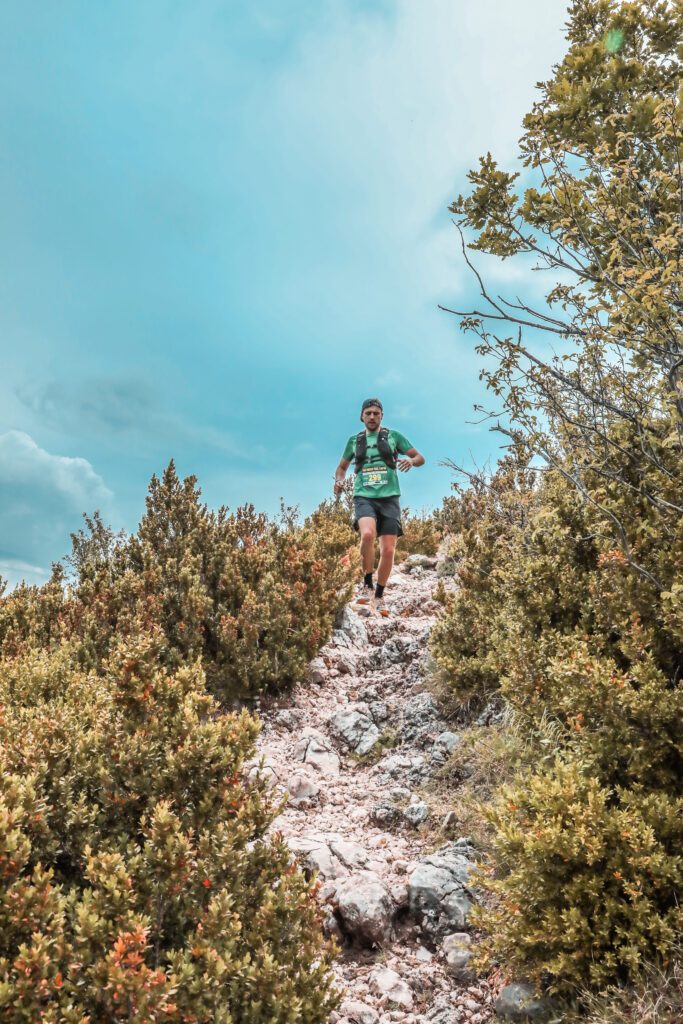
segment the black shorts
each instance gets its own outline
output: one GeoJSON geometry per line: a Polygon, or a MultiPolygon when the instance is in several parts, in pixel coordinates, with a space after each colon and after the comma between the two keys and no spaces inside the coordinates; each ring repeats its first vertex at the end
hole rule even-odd
{"type": "Polygon", "coordinates": [[[382,498],[372,498],[361,496],[354,496],[354,529],[358,531],[358,520],[362,517],[373,517],[377,522],[377,536],[390,535],[399,537],[403,535],[400,518],[401,514],[399,495],[382,498]]]}

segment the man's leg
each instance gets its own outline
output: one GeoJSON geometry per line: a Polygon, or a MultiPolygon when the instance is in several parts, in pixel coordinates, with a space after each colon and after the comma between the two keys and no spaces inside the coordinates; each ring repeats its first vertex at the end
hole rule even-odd
{"type": "Polygon", "coordinates": [[[395,550],[398,537],[396,535],[386,534],[379,537],[380,545],[380,558],[377,575],[377,581],[380,586],[384,587],[387,583],[393,567],[394,561],[395,550]]]}
{"type": "Polygon", "coordinates": [[[371,516],[364,516],[358,519],[358,527],[361,539],[360,546],[361,557],[364,575],[373,572],[375,557],[375,543],[377,530],[377,526],[375,518],[371,516]]]}

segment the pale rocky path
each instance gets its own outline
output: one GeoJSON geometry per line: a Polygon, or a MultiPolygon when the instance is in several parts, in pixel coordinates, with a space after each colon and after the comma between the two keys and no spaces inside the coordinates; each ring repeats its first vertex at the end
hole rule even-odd
{"type": "Polygon", "coordinates": [[[271,828],[280,830],[306,869],[317,869],[328,932],[335,935],[343,949],[334,969],[344,1000],[330,1024],[377,1024],[394,1020],[410,1024],[483,1024],[492,1018],[492,992],[469,969],[468,913],[473,897],[467,885],[473,852],[466,839],[438,841],[427,847],[421,823],[430,816],[429,797],[421,798],[424,785],[458,742],[426,688],[428,661],[427,641],[440,606],[431,597],[438,580],[434,559],[428,566],[404,565],[395,570],[385,595],[393,613],[390,619],[363,617],[348,605],[329,643],[309,667],[308,679],[281,700],[262,702],[259,754],[275,789],[290,793],[287,805],[271,828]]]}

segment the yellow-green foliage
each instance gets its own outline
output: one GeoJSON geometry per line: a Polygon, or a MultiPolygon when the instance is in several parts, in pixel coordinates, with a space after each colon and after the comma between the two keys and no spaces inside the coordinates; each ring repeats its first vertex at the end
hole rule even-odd
{"type": "Polygon", "coordinates": [[[165,636],[158,630],[118,641],[100,673],[79,669],[72,645],[64,644],[0,663],[0,1003],[0,1020],[64,1022],[108,1021],[147,1022],[323,1022],[334,1005],[329,973],[329,951],[322,941],[312,885],[290,864],[290,854],[279,835],[265,839],[265,830],[276,812],[261,780],[246,781],[243,761],[252,754],[258,725],[246,712],[224,714],[205,689],[200,668],[188,665],[172,672],[158,666],[165,636]]]}
{"type": "Polygon", "coordinates": [[[292,515],[283,515],[283,524],[274,524],[248,504],[230,516],[223,508],[214,513],[199,503],[194,477],[180,483],[171,464],[161,481],[152,479],[146,513],[130,546],[130,563],[137,575],[153,577],[153,593],[161,596],[160,621],[171,646],[180,661],[204,654],[209,687],[223,698],[289,684],[303,673],[305,665],[329,636],[335,616],[347,595],[351,574],[331,537],[328,549],[323,517],[298,529],[292,515]]]}
{"type": "Polygon", "coordinates": [[[446,675],[453,695],[459,702],[481,704],[498,688],[502,669],[499,642],[507,635],[508,625],[501,607],[501,591],[519,540],[535,502],[534,478],[527,461],[511,456],[503,460],[490,482],[482,476],[473,478],[470,487],[447,499],[440,517],[450,538],[450,554],[457,562],[458,593],[445,597],[446,611],[432,632],[432,648],[437,662],[446,675]]]}
{"type": "Polygon", "coordinates": [[[667,793],[604,786],[586,769],[577,748],[552,766],[523,775],[511,786],[503,789],[490,816],[495,828],[493,850],[498,876],[487,880],[487,886],[499,896],[499,902],[483,916],[491,937],[488,946],[511,967],[549,972],[557,989],[571,989],[587,983],[599,987],[617,978],[637,979],[647,961],[668,956],[680,938],[682,921],[678,899],[683,881],[683,865],[680,854],[683,837],[683,797],[667,793]]]}
{"type": "Polygon", "coordinates": [[[491,948],[522,973],[549,977],[558,990],[637,979],[648,959],[663,961],[676,946],[681,930],[680,882],[683,841],[683,327],[680,267],[683,227],[680,202],[682,5],[650,0],[574,0],[567,14],[568,53],[553,69],[524,122],[519,154],[526,171],[505,171],[489,153],[468,176],[472,189],[450,206],[469,249],[549,270],[544,304],[524,296],[500,296],[478,275],[482,301],[461,315],[461,328],[475,333],[496,416],[495,426],[517,452],[526,444],[546,467],[542,480],[528,489],[505,466],[489,486],[476,480],[472,496],[450,501],[443,515],[458,518],[479,502],[481,520],[460,529],[460,593],[446,600],[444,623],[435,633],[435,654],[460,701],[497,691],[516,711],[538,753],[536,765],[509,786],[493,809],[495,889],[500,902],[490,916],[491,948]],[[535,343],[543,334],[561,342],[561,351],[535,343]]]}
{"type": "Polygon", "coordinates": [[[74,587],[65,591],[61,569],[56,569],[52,581],[41,588],[21,588],[0,601],[0,644],[7,655],[50,644],[62,638],[78,637],[83,664],[96,667],[106,656],[113,636],[128,633],[138,621],[160,626],[166,639],[160,657],[171,668],[202,658],[210,691],[226,701],[289,684],[302,674],[307,663],[329,636],[335,616],[347,598],[354,571],[346,551],[353,540],[352,530],[324,505],[301,526],[292,512],[284,509],[281,522],[273,522],[248,504],[230,515],[224,508],[212,512],[201,501],[194,476],[179,480],[172,462],[160,479],[152,477],[146,511],[136,534],[101,558],[79,557],[74,587]]]}
{"type": "Polygon", "coordinates": [[[220,703],[292,682],[329,635],[335,615],[346,599],[353,573],[349,551],[354,536],[333,507],[323,505],[303,524],[287,509],[276,524],[247,505],[232,514],[203,506],[193,477],[180,482],[171,463],[161,480],[152,479],[145,517],[131,539],[115,535],[95,515],[74,539],[71,580],[58,565],[44,587],[20,587],[0,603],[0,1019],[14,1022],[161,1021],[181,1024],[323,1022],[335,1004],[329,973],[330,950],[323,942],[313,887],[294,866],[281,835],[264,836],[276,812],[262,782],[245,780],[244,761],[252,755],[258,725],[247,713],[225,714],[220,703]]]}
{"type": "Polygon", "coordinates": [[[526,725],[527,740],[537,748],[536,764],[506,788],[491,812],[495,876],[487,880],[501,902],[485,916],[491,935],[490,950],[527,973],[548,972],[560,990],[637,976],[648,958],[663,958],[678,940],[683,922],[679,901],[683,870],[683,708],[680,567],[683,563],[683,529],[666,530],[646,502],[594,482],[602,503],[617,511],[628,530],[628,557],[611,540],[604,511],[583,499],[559,472],[546,473],[539,484],[528,483],[524,467],[506,460],[489,485],[482,481],[460,498],[459,591],[447,599],[443,619],[434,631],[433,653],[459,702],[498,691],[526,725]],[[634,561],[661,581],[660,588],[632,565],[634,561]]]}
{"type": "Polygon", "coordinates": [[[47,647],[61,639],[65,634],[64,611],[67,599],[64,590],[64,574],[61,566],[55,566],[49,581],[41,587],[22,583],[8,596],[0,597],[0,643],[4,654],[15,655],[26,649],[47,647]]]}
{"type": "Polygon", "coordinates": [[[411,553],[422,554],[433,557],[437,554],[442,535],[440,526],[432,515],[426,514],[411,514],[410,509],[406,507],[402,511],[401,520],[403,532],[403,536],[399,538],[396,547],[396,561],[400,562],[411,553]]]}

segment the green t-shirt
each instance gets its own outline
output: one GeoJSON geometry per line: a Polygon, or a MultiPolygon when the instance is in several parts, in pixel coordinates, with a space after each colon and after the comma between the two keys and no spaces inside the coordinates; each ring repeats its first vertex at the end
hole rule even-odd
{"type": "MultiPolygon", "coordinates": [[[[397,470],[390,469],[382,459],[377,449],[377,439],[379,431],[367,434],[367,452],[361,471],[356,477],[353,495],[375,498],[382,498],[400,495],[400,489],[397,470]]],[[[388,432],[388,442],[393,451],[404,454],[414,446],[399,432],[391,429],[388,432]]],[[[342,457],[346,461],[353,462],[355,458],[356,440],[357,435],[353,434],[347,442],[342,457]]]]}

